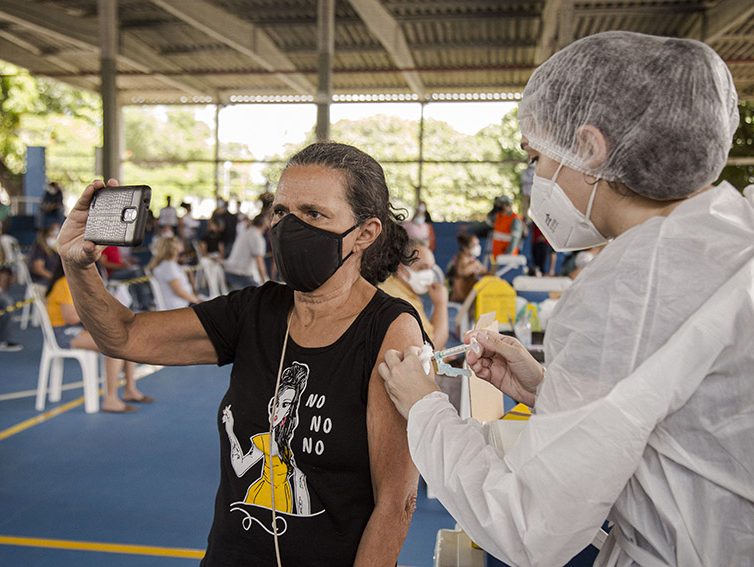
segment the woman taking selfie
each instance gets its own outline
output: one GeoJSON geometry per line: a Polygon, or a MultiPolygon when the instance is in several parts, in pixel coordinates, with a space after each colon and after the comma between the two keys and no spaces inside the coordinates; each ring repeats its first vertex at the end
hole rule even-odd
{"type": "Polygon", "coordinates": [[[275,262],[286,284],[269,283],[257,288],[246,288],[190,308],[154,313],[133,313],[109,297],[93,266],[99,250],[82,238],[90,199],[104,184],[96,182],[85,190],[60,234],[60,249],[78,312],[100,348],[108,354],[142,362],[169,365],[233,363],[230,384],[216,417],[221,443],[221,481],[216,500],[214,520],[203,565],[273,565],[277,555],[284,565],[336,565],[394,566],[409,526],[419,478],[408,455],[404,420],[391,404],[376,370],[386,350],[422,344],[423,337],[416,313],[406,304],[374,288],[408,258],[403,255],[407,237],[390,205],[383,170],[372,158],[352,146],[318,142],[294,155],[282,173],[274,200],[271,237],[275,262]]]}

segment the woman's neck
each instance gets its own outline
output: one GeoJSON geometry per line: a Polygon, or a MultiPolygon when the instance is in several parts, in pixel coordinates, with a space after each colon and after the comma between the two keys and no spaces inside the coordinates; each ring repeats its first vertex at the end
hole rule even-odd
{"type": "MultiPolygon", "coordinates": [[[[605,182],[601,182],[595,201],[595,206],[592,215],[592,220],[606,238],[615,238],[632,228],[641,224],[654,217],[668,216],[674,209],[687,199],[681,199],[670,201],[658,201],[646,198],[636,194],[628,196],[622,195],[610,187],[605,182]]],[[[709,189],[713,186],[709,186],[697,192],[697,194],[709,189]]]]}
{"type": "Polygon", "coordinates": [[[312,292],[294,292],[294,303],[292,324],[294,323],[308,329],[316,323],[349,317],[353,312],[358,313],[363,307],[363,299],[366,294],[366,288],[372,288],[358,273],[349,273],[336,274],[339,278],[329,281],[321,288],[312,292]]]}

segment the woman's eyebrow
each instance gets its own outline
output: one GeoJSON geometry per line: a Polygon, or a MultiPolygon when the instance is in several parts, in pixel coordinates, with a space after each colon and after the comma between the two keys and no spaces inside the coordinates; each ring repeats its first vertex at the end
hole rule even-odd
{"type": "Polygon", "coordinates": [[[332,211],[323,205],[317,204],[301,203],[303,204],[298,205],[297,208],[304,211],[308,211],[312,210],[317,211],[327,216],[332,216],[332,211]]]}

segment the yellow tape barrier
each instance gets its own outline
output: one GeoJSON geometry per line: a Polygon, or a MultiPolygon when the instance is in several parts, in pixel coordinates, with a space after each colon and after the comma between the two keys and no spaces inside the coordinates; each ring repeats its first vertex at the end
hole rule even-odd
{"type": "Polygon", "coordinates": [[[25,305],[33,303],[34,299],[33,298],[29,298],[24,300],[18,301],[11,305],[3,309],[0,309],[0,317],[6,314],[12,313],[24,307],[25,305]]]}
{"type": "MultiPolygon", "coordinates": [[[[18,301],[11,305],[3,309],[0,309],[0,317],[23,308],[25,305],[33,303],[34,299],[32,297],[27,299],[18,301]]],[[[108,282],[117,285],[129,285],[148,282],[151,279],[150,276],[143,276],[125,280],[115,280],[108,282]]],[[[186,266],[183,271],[190,272],[194,272],[201,268],[198,266],[186,266]]]]}

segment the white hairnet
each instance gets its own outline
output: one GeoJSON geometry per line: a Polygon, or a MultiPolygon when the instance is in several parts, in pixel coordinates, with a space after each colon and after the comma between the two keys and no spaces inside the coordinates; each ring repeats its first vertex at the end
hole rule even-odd
{"type": "Polygon", "coordinates": [[[519,109],[520,129],[531,147],[571,168],[611,181],[619,181],[637,193],[656,200],[670,200],[684,197],[716,180],[725,163],[738,122],[737,95],[729,70],[714,50],[699,41],[652,36],[630,32],[616,31],[596,34],[576,41],[555,54],[535,71],[527,83],[519,109]],[[579,128],[585,125],[595,126],[605,137],[608,144],[608,157],[602,165],[589,167],[589,148],[579,141],[579,128]]]}

